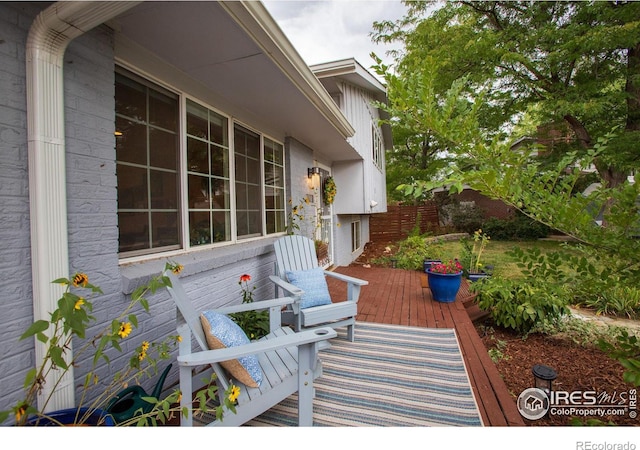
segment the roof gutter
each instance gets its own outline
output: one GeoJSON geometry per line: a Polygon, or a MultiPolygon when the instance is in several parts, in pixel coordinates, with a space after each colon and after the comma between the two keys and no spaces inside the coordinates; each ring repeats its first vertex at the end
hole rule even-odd
{"type": "MultiPolygon", "coordinates": [[[[73,39],[138,4],[140,2],[72,2],[62,1],[51,5],[37,16],[30,29],[26,46],[26,78],[29,182],[31,242],[34,320],[50,320],[50,313],[57,308],[57,301],[65,289],[61,286],[50,282],[55,279],[69,276],[66,182],[63,59],[66,48],[73,39]]],[[[40,406],[46,401],[47,411],[55,410],[74,406],[73,370],[60,379],[53,374],[46,380],[43,391],[38,398],[40,406]]],[[[40,365],[45,355],[47,346],[36,339],[35,344],[36,367],[40,365]]]]}

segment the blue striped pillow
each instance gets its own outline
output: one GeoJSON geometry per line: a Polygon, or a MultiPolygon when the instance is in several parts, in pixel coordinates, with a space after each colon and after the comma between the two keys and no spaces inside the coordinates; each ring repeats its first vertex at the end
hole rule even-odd
{"type": "Polygon", "coordinates": [[[299,271],[287,271],[286,276],[289,282],[304,291],[304,293],[301,298],[301,308],[308,308],[310,307],[331,304],[331,300],[323,269],[319,267],[314,269],[299,271]]]}

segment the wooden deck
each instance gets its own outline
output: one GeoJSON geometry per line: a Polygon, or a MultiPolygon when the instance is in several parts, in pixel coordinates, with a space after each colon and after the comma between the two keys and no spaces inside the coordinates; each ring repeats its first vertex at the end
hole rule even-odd
{"type": "MultiPolygon", "coordinates": [[[[357,266],[335,268],[337,272],[367,280],[370,284],[363,287],[360,295],[357,320],[362,321],[412,326],[456,329],[471,383],[485,426],[525,426],[522,418],[517,409],[515,400],[509,393],[505,384],[476,331],[472,320],[479,312],[473,302],[473,297],[468,290],[468,285],[465,280],[454,303],[441,303],[433,300],[427,284],[426,275],[417,271],[357,266]]],[[[343,283],[329,279],[329,288],[333,298],[346,298],[346,288],[343,283]]]]}

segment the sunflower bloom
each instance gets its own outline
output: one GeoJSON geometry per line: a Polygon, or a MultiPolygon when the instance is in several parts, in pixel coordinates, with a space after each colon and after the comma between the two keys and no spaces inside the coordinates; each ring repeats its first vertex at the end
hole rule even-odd
{"type": "Polygon", "coordinates": [[[16,411],[15,415],[16,421],[17,422],[19,422],[26,412],[27,406],[25,405],[21,405],[16,411]]]}
{"type": "Polygon", "coordinates": [[[172,271],[175,275],[179,275],[182,272],[183,268],[184,267],[180,264],[176,264],[172,267],[172,271]]]}
{"type": "Polygon", "coordinates": [[[147,341],[143,341],[141,345],[141,348],[143,352],[145,352],[149,349],[150,345],[151,344],[147,341]]]}
{"type": "Polygon", "coordinates": [[[228,396],[228,398],[232,403],[235,402],[240,394],[240,389],[238,386],[234,385],[232,385],[231,390],[228,396]]]}
{"type": "Polygon", "coordinates": [[[74,287],[85,287],[88,283],[88,277],[86,274],[80,273],[76,273],[73,278],[72,283],[74,287]]]}
{"type": "Polygon", "coordinates": [[[85,303],[85,302],[84,298],[80,297],[76,302],[74,306],[75,311],[76,310],[80,310],[81,308],[85,303]]]}
{"type": "Polygon", "coordinates": [[[176,339],[176,341],[180,343],[181,341],[182,343],[182,336],[180,335],[178,335],[176,339]]]}
{"type": "Polygon", "coordinates": [[[139,361],[143,361],[147,356],[146,350],[145,352],[144,350],[140,352],[138,356],[139,361]]]}
{"type": "Polygon", "coordinates": [[[122,322],[119,329],[118,334],[121,338],[126,338],[130,333],[132,329],[131,324],[127,322],[122,322]]]}

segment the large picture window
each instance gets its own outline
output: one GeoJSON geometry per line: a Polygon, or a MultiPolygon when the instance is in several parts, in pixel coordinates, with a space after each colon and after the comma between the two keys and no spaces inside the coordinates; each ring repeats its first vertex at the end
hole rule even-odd
{"type": "Polygon", "coordinates": [[[116,166],[118,190],[119,253],[146,253],[159,250],[180,248],[180,231],[178,173],[179,137],[178,133],[179,113],[177,96],[136,79],[116,74],[116,166]]]}
{"type": "Polygon", "coordinates": [[[231,121],[228,117],[191,99],[181,101],[181,94],[174,93],[123,69],[118,69],[116,76],[116,159],[118,190],[119,251],[121,257],[127,257],[211,245],[284,232],[285,220],[284,148],[281,144],[231,121]]]}

